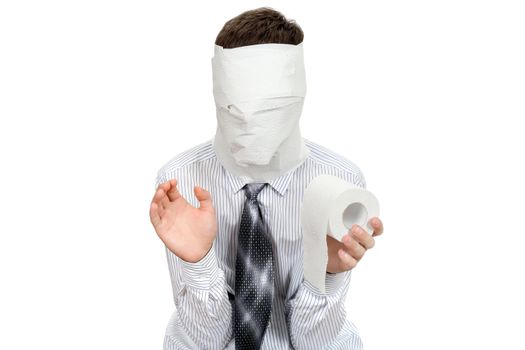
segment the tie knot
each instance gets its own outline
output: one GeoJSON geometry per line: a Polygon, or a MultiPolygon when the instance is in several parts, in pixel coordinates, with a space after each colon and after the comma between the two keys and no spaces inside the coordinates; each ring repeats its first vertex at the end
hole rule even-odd
{"type": "Polygon", "coordinates": [[[248,199],[257,199],[257,197],[260,192],[266,184],[267,183],[249,183],[244,186],[244,188],[245,194],[248,199]]]}

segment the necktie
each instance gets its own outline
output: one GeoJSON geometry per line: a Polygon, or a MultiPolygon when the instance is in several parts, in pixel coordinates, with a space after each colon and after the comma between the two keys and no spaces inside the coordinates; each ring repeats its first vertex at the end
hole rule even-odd
{"type": "Polygon", "coordinates": [[[234,319],[233,327],[236,350],[255,350],[260,348],[271,314],[272,301],[274,293],[274,283],[272,243],[269,231],[262,215],[257,196],[266,183],[250,183],[243,187],[246,197],[242,214],[238,241],[236,261],[234,319]]]}

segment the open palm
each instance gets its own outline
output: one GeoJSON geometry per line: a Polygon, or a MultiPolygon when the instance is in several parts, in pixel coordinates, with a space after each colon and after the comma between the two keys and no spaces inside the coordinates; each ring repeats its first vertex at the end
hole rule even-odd
{"type": "Polygon", "coordinates": [[[158,186],[150,206],[150,218],[157,234],[169,250],[182,259],[189,262],[196,262],[203,258],[211,247],[217,231],[217,225],[215,211],[212,205],[211,196],[209,192],[198,186],[194,187],[194,192],[201,205],[197,208],[188,203],[186,199],[181,195],[177,188],[177,179],[172,179],[158,186]]]}

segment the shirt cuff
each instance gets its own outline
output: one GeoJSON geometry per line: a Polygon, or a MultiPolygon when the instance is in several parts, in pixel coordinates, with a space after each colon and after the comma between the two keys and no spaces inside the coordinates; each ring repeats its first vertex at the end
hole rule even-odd
{"type": "Polygon", "coordinates": [[[346,274],[351,272],[349,271],[344,271],[346,272],[342,272],[331,274],[326,273],[325,282],[326,295],[330,295],[335,294],[342,287],[343,287],[346,274]]]}
{"type": "Polygon", "coordinates": [[[186,285],[193,288],[207,290],[217,280],[219,269],[214,247],[213,245],[206,255],[200,260],[194,263],[179,259],[182,267],[182,278],[186,285]]]}
{"type": "Polygon", "coordinates": [[[305,288],[311,293],[320,296],[331,296],[336,294],[344,285],[345,277],[347,273],[350,273],[350,271],[345,271],[347,272],[342,272],[333,274],[325,273],[325,293],[323,293],[315,286],[309,281],[305,279],[303,281],[305,288]]]}

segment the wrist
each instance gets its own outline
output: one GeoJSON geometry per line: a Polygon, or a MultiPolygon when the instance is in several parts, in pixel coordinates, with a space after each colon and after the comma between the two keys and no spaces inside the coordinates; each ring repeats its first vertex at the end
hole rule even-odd
{"type": "Polygon", "coordinates": [[[183,258],[181,257],[180,259],[185,262],[187,263],[194,264],[200,262],[203,258],[207,256],[210,251],[212,247],[212,245],[208,246],[210,247],[205,248],[200,252],[202,253],[197,253],[193,254],[189,257],[183,258]]]}

